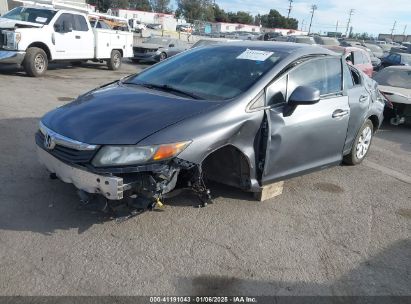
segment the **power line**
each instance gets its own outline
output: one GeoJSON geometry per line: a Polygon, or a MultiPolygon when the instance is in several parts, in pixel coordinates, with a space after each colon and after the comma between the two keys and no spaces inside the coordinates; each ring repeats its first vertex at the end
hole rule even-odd
{"type": "Polygon", "coordinates": [[[311,8],[311,18],[309,27],[308,34],[310,34],[312,24],[313,16],[316,9],[317,11],[317,7],[316,5],[312,5],[311,8]]]}
{"type": "Polygon", "coordinates": [[[348,21],[346,27],[345,35],[347,38],[348,31],[350,24],[352,15],[353,15],[355,10],[353,9],[351,9],[350,8],[348,21]]]}
{"type": "Polygon", "coordinates": [[[289,6],[288,10],[287,19],[289,19],[290,13],[292,9],[292,4],[293,0],[289,0],[289,6]]]}

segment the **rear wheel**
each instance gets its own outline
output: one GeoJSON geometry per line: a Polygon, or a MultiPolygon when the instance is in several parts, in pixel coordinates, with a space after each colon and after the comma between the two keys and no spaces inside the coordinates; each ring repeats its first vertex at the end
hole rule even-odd
{"type": "Polygon", "coordinates": [[[32,47],[27,50],[23,63],[23,66],[25,71],[29,76],[34,77],[40,77],[44,75],[47,70],[48,66],[48,59],[46,54],[44,50],[36,47],[32,47]]]}
{"type": "Polygon", "coordinates": [[[359,164],[363,161],[367,154],[369,150],[372,141],[373,133],[373,125],[370,120],[366,120],[356,137],[352,148],[349,154],[344,157],[343,162],[350,165],[355,165],[359,164]]]}
{"type": "Polygon", "coordinates": [[[121,55],[120,51],[116,50],[114,50],[111,52],[111,56],[110,58],[107,62],[107,65],[110,70],[118,70],[121,66],[122,55],[121,55]]]}

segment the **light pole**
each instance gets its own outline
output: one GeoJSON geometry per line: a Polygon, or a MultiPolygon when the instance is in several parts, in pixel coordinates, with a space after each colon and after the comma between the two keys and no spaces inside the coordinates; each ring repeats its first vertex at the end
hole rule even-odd
{"type": "Polygon", "coordinates": [[[311,18],[308,32],[308,36],[310,33],[312,24],[313,16],[316,9],[317,11],[317,7],[316,5],[312,5],[311,8],[311,18]]]}

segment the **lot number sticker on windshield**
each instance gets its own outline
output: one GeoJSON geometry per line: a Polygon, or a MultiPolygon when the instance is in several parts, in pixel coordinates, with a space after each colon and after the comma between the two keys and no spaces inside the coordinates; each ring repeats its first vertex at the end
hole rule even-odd
{"type": "Polygon", "coordinates": [[[274,54],[273,53],[273,52],[264,51],[256,50],[252,50],[248,49],[242,53],[238,56],[235,58],[240,59],[250,60],[259,61],[264,61],[274,54]]]}
{"type": "Polygon", "coordinates": [[[47,18],[43,17],[38,17],[34,20],[37,22],[41,23],[45,23],[47,20],[47,18]]]}

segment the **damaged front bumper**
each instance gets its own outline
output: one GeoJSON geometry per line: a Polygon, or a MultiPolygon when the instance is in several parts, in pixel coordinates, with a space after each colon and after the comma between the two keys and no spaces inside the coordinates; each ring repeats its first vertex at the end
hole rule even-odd
{"type": "Polygon", "coordinates": [[[54,173],[61,181],[68,183],[72,183],[75,187],[88,193],[96,194],[100,194],[110,200],[119,200],[123,199],[125,186],[121,177],[101,175],[95,174],[82,169],[71,166],[61,161],[37,146],[37,152],[40,162],[47,168],[50,173],[54,173]]]}
{"type": "Polygon", "coordinates": [[[0,50],[0,64],[21,64],[23,61],[26,53],[25,52],[17,51],[0,50]]]}

